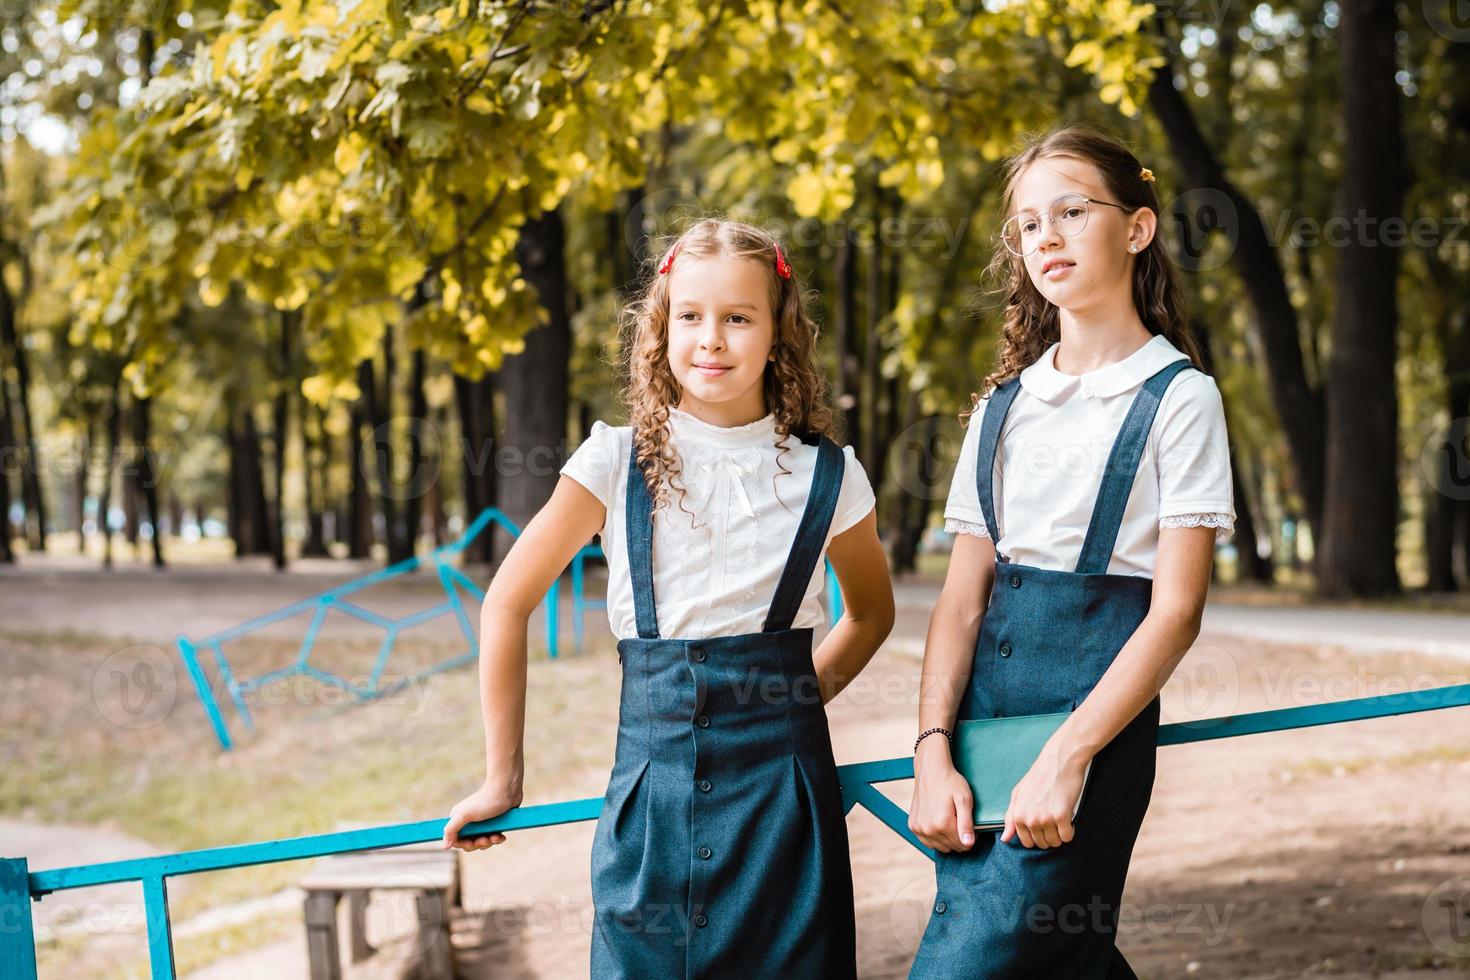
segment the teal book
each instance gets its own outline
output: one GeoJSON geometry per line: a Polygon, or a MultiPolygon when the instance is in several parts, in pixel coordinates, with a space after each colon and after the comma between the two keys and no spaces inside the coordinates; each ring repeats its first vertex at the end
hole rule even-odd
{"type": "MultiPolygon", "coordinates": [[[[975,829],[994,830],[1003,828],[1005,815],[1013,789],[1029,770],[1050,737],[1072,712],[962,720],[957,722],[952,755],[956,769],[969,783],[973,796],[973,817],[975,829]]],[[[1086,781],[1092,765],[1089,761],[1077,807],[1086,791],[1086,781]]]]}

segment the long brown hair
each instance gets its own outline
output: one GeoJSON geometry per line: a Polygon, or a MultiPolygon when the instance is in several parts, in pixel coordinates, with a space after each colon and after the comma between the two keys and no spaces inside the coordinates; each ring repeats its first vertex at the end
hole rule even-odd
{"type": "MultiPolygon", "coordinates": [[[[1027,166],[1048,158],[1068,158],[1093,165],[1114,201],[1131,210],[1145,207],[1162,214],[1152,181],[1143,180],[1141,163],[1119,139],[1085,127],[1065,126],[1029,138],[1021,150],[1007,160],[1003,169],[1005,183],[1001,201],[1001,216],[1011,215],[1016,187],[1027,166]]],[[[1048,347],[1060,339],[1058,308],[1043,297],[1031,281],[1023,261],[997,242],[985,274],[996,286],[991,292],[1003,301],[1003,317],[996,369],[985,378],[983,389],[987,392],[1036,361],[1048,347]]],[[[1164,336],[1197,366],[1203,368],[1201,355],[1188,326],[1187,300],[1175,266],[1157,233],[1135,259],[1131,295],[1140,319],[1151,334],[1164,336]]],[[[965,424],[979,406],[979,393],[972,393],[973,405],[959,416],[965,424]]]]}
{"type": "MultiPolygon", "coordinates": [[[[777,445],[782,447],[776,461],[783,474],[790,473],[779,460],[789,449],[782,444],[790,433],[804,440],[834,432],[834,416],[828,401],[828,384],[817,357],[818,326],[808,313],[798,274],[793,266],[789,280],[777,274],[777,242],[771,234],[753,225],[728,219],[706,218],[689,227],[662,250],[656,269],[676,250],[676,261],[717,256],[755,260],[766,270],[774,326],[773,359],[764,366],[763,392],[766,411],[774,415],[777,445]]],[[[636,295],[620,311],[622,331],[621,357],[625,380],[622,396],[634,433],[637,457],[656,510],[667,502],[672,480],[681,474],[681,463],[671,443],[668,427],[669,411],[680,400],[681,388],[668,363],[669,275],[650,270],[636,295]]],[[[681,510],[684,492],[679,485],[681,510]]]]}

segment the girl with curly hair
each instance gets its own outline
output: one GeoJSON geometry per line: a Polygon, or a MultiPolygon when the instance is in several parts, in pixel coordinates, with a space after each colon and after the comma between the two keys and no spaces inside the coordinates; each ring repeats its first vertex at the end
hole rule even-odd
{"type": "Polygon", "coordinates": [[[595,977],[710,976],[855,976],[854,908],[845,818],[824,707],[868,662],[892,628],[894,609],[886,556],[877,537],[873,490],[851,451],[832,441],[833,415],[817,353],[818,328],[806,312],[798,278],[777,241],[762,229],[737,221],[706,219],[677,236],[624,316],[627,426],[598,422],[564,467],[556,491],[511,550],[485,597],[481,664],[489,773],[483,786],[455,807],[445,829],[445,844],[475,850],[505,841],[503,833],[456,840],[460,826],[502,813],[521,801],[526,619],[557,574],[594,532],[600,535],[609,568],[607,607],[623,671],[616,755],[594,836],[591,871],[594,912],[590,973],[595,977]],[[844,614],[814,650],[812,637],[823,615],[824,555],[831,560],[842,589],[844,614]]]}

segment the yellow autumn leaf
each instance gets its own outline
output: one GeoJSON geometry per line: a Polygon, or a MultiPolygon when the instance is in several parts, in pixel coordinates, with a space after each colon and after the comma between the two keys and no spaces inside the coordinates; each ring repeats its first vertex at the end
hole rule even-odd
{"type": "Polygon", "coordinates": [[[301,393],[308,401],[317,406],[326,406],[332,394],[334,386],[330,379],[322,375],[315,375],[304,379],[301,383],[301,393]]]}
{"type": "Polygon", "coordinates": [[[334,153],[334,162],[339,172],[346,175],[355,171],[360,164],[366,145],[364,138],[360,134],[353,132],[340,139],[334,153]]]}
{"type": "Polygon", "coordinates": [[[220,306],[228,296],[228,284],[212,278],[206,277],[200,281],[199,290],[201,298],[205,305],[212,308],[220,306]]]}
{"type": "Polygon", "coordinates": [[[807,218],[816,217],[821,210],[827,187],[822,177],[814,172],[806,171],[791,178],[786,187],[786,193],[799,216],[807,218]]]}
{"type": "Polygon", "coordinates": [[[1091,64],[1102,55],[1101,45],[1091,40],[1081,40],[1071,50],[1065,60],[1065,64],[1069,67],[1076,67],[1086,64],[1091,64]]]}
{"type": "Polygon", "coordinates": [[[452,312],[457,309],[462,295],[462,291],[460,283],[446,272],[443,276],[445,280],[442,291],[443,308],[448,312],[452,312]]]}

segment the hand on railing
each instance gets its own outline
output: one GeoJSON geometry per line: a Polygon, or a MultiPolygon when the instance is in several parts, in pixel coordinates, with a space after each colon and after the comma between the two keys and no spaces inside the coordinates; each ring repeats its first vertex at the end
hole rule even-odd
{"type": "Polygon", "coordinates": [[[459,838],[459,830],[467,824],[496,817],[520,805],[522,801],[522,795],[519,789],[512,789],[488,781],[452,808],[445,826],[442,845],[446,849],[453,847],[468,851],[483,850],[505,841],[507,836],[499,832],[480,836],[459,838]]]}
{"type": "Polygon", "coordinates": [[[909,828],[925,846],[943,852],[968,851],[974,844],[972,791],[966,779],[953,765],[947,740],[935,735],[923,740],[916,748],[914,790],[909,813],[909,828]]]}

